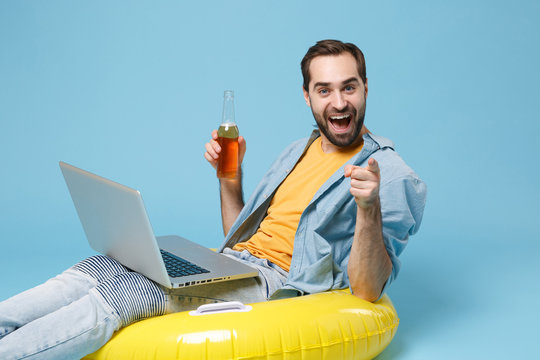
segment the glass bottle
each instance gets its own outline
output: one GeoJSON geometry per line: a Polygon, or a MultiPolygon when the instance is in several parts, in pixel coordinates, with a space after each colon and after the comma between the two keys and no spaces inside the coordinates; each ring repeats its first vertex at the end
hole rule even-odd
{"type": "Polygon", "coordinates": [[[235,122],[234,105],[234,94],[232,90],[226,90],[224,94],[223,111],[222,122],[218,130],[218,138],[217,140],[221,148],[221,152],[219,155],[217,169],[217,177],[221,179],[231,179],[237,177],[239,164],[238,165],[239,156],[238,139],[239,133],[238,128],[235,122]]]}

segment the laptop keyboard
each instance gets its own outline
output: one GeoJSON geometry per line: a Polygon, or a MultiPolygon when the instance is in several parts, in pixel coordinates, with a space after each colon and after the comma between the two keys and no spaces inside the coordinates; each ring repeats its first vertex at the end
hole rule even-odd
{"type": "Polygon", "coordinates": [[[180,277],[199,274],[205,273],[209,273],[210,271],[194,264],[188,261],[170,253],[161,249],[160,249],[165,265],[168,274],[172,277],[180,277]]]}

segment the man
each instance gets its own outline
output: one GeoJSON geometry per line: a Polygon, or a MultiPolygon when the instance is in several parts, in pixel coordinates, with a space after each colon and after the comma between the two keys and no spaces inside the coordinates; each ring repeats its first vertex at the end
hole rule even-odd
{"type": "MultiPolygon", "coordinates": [[[[327,39],[310,48],[302,61],[303,91],[306,103],[311,109],[319,130],[314,132],[309,140],[300,140],[286,149],[268,172],[248,203],[244,206],[239,178],[233,181],[221,181],[222,219],[227,241],[221,248],[248,249],[251,253],[267,258],[289,270],[287,282],[272,298],[277,298],[350,286],[353,294],[369,301],[375,301],[398,273],[400,264],[397,257],[405,246],[409,235],[417,231],[421,221],[425,200],[426,187],[393,150],[393,145],[389,140],[371,135],[363,124],[368,90],[364,56],[355,45],[327,39]],[[337,159],[331,164],[336,170],[318,182],[320,186],[312,188],[302,204],[298,204],[293,215],[290,210],[277,212],[284,217],[295,218],[291,226],[279,226],[280,219],[275,219],[272,194],[279,195],[291,177],[303,163],[313,146],[320,146],[324,154],[315,159],[320,162],[334,154],[337,159]],[[289,235],[280,241],[280,234],[285,230],[289,235]],[[342,170],[336,171],[344,162],[348,162],[342,170]]],[[[215,167],[220,151],[215,131],[212,140],[206,147],[206,157],[215,167]]],[[[308,172],[306,178],[296,181],[301,189],[313,182],[313,173],[308,172]]],[[[245,141],[240,139],[240,159],[245,151],[245,141]]],[[[321,164],[315,164],[312,171],[321,172],[321,164]]]]}
{"type": "MultiPolygon", "coordinates": [[[[353,294],[369,301],[375,301],[396,277],[400,264],[397,257],[406,245],[409,236],[418,230],[425,202],[425,185],[393,150],[392,142],[371,134],[363,125],[368,91],[364,57],[355,45],[327,39],[310,48],[302,61],[304,99],[312,111],[319,130],[314,132],[310,138],[296,141],[284,150],[245,204],[242,197],[241,173],[234,180],[220,180],[222,217],[225,240],[219,251],[259,269],[259,277],[173,290],[165,289],[106,256],[96,256],[84,260],[48,282],[0,303],[0,358],[79,358],[98,349],[119,329],[143,318],[189,309],[207,302],[235,300],[254,302],[350,287],[353,294]]],[[[215,167],[220,153],[215,130],[210,142],[206,144],[205,158],[215,167]]],[[[241,161],[246,151],[246,141],[239,138],[241,161]]]]}

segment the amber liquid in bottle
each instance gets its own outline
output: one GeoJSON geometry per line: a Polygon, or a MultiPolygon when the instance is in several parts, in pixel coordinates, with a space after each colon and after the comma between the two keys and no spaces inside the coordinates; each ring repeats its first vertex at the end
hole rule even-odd
{"type": "Polygon", "coordinates": [[[239,164],[238,165],[239,155],[238,138],[239,134],[238,127],[234,124],[222,124],[218,130],[218,138],[217,140],[221,148],[221,151],[219,155],[217,169],[217,177],[224,179],[232,179],[237,177],[239,164]]]}

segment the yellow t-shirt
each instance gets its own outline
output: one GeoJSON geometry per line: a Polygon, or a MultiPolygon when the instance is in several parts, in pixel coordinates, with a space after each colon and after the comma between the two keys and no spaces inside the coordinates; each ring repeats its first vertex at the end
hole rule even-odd
{"type": "Polygon", "coordinates": [[[302,214],[319,188],[345,163],[362,149],[362,144],[356,147],[336,151],[328,154],[323,152],[320,136],[312,144],[293,170],[282,183],[277,190],[271,202],[266,215],[255,234],[247,241],[235,245],[232,249],[240,251],[246,249],[255,256],[267,259],[289,272],[293,250],[295,234],[302,214]]]}

